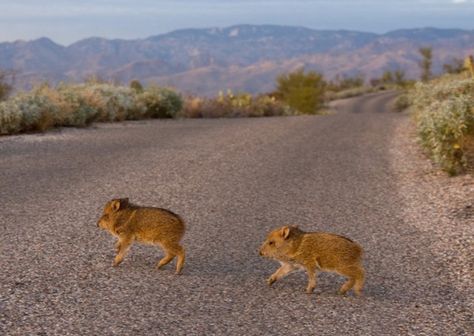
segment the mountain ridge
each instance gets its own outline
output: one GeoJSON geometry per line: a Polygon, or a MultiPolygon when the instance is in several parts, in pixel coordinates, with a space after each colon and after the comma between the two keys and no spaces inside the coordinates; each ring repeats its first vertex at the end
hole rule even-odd
{"type": "Polygon", "coordinates": [[[126,83],[135,78],[145,83],[156,82],[160,85],[173,86],[181,91],[196,94],[212,95],[223,89],[229,88],[240,91],[260,92],[272,90],[276,75],[292,70],[299,66],[323,72],[327,78],[364,73],[367,78],[377,77],[385,70],[404,69],[409,77],[418,77],[418,47],[427,46],[433,47],[434,71],[439,72],[444,64],[454,58],[462,58],[474,52],[474,30],[444,29],[431,27],[395,30],[381,34],[346,30],[316,30],[304,27],[269,25],[249,25],[245,24],[219,28],[182,29],[163,34],[153,35],[143,39],[111,39],[92,37],[79,40],[65,47],[45,37],[29,41],[0,42],[0,68],[17,70],[17,87],[28,87],[32,82],[46,80],[56,83],[61,80],[80,81],[91,76],[126,83]]]}

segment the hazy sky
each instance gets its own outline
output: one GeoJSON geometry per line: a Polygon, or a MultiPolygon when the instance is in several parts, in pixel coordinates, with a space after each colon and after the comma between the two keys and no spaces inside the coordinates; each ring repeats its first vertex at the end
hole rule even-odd
{"type": "Polygon", "coordinates": [[[86,37],[95,36],[111,38],[144,38],[182,28],[221,27],[244,23],[255,24],[272,24],[305,26],[316,29],[346,29],[375,32],[379,33],[401,28],[432,27],[474,29],[474,0],[295,0],[291,1],[275,0],[235,0],[231,1],[203,0],[65,0],[0,0],[0,41],[11,41],[19,39],[29,40],[45,36],[66,45],[86,37]]]}

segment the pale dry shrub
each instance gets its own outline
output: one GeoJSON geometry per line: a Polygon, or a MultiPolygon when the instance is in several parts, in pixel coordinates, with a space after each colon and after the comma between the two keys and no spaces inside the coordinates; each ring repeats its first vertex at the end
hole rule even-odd
{"type": "Polygon", "coordinates": [[[466,139],[474,133],[474,79],[470,78],[466,79],[450,76],[446,76],[427,83],[418,83],[410,94],[410,100],[413,104],[414,117],[416,122],[420,141],[433,159],[437,163],[445,170],[451,174],[458,174],[467,168],[466,153],[468,149],[466,139]]]}

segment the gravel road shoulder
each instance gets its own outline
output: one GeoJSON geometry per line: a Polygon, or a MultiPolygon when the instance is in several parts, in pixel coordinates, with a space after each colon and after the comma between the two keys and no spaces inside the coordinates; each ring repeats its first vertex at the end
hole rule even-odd
{"type": "Polygon", "coordinates": [[[456,307],[451,307],[454,311],[452,316],[460,321],[452,321],[454,326],[457,322],[467,327],[458,329],[458,335],[464,335],[469,330],[474,331],[474,292],[473,288],[474,282],[474,177],[470,174],[452,177],[435,166],[423,151],[416,138],[416,129],[408,116],[399,122],[395,129],[390,149],[392,168],[396,177],[400,196],[403,201],[402,214],[405,222],[425,236],[431,239],[426,243],[436,260],[434,262],[440,266],[438,273],[432,275],[438,285],[433,290],[444,289],[438,284],[443,283],[446,289],[454,287],[457,292],[467,295],[464,299],[466,305],[463,309],[456,311],[456,307]]]}

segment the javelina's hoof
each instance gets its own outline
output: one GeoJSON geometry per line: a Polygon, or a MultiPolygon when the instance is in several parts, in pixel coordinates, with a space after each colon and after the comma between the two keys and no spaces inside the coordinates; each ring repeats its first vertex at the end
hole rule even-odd
{"type": "Polygon", "coordinates": [[[276,280],[273,276],[271,278],[270,276],[267,280],[267,284],[270,286],[272,286],[272,285],[276,280]]]}

